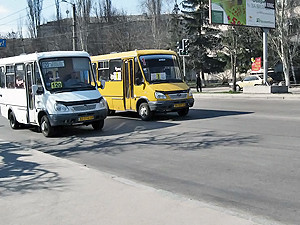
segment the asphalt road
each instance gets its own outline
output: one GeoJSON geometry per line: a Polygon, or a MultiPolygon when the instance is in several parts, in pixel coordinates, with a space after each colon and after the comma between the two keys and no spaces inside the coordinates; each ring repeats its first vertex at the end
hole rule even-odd
{"type": "Polygon", "coordinates": [[[197,98],[195,105],[186,118],[179,118],[177,114],[157,115],[153,121],[147,122],[141,121],[132,113],[119,113],[115,116],[107,118],[102,132],[94,132],[91,127],[79,127],[63,130],[60,137],[52,138],[45,138],[33,128],[14,131],[9,128],[9,124],[4,118],[0,117],[0,139],[13,142],[28,147],[84,164],[88,166],[158,188],[166,190],[236,211],[254,215],[262,220],[269,219],[286,224],[299,224],[300,218],[300,116],[299,101],[260,99],[245,99],[197,98]]]}

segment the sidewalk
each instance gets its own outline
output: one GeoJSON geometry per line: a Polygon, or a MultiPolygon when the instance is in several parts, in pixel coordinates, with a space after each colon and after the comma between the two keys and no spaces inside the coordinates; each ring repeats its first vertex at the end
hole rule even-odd
{"type": "Polygon", "coordinates": [[[19,146],[0,141],[0,224],[7,225],[102,225],[241,225],[276,224],[276,223],[214,206],[161,190],[159,190],[89,168],[83,165],[59,158],[31,149],[24,150],[19,146]]]}
{"type": "Polygon", "coordinates": [[[246,94],[242,92],[236,93],[229,93],[230,89],[230,87],[221,87],[207,88],[203,87],[201,93],[196,92],[196,88],[192,88],[193,94],[195,98],[215,98],[213,97],[221,98],[237,98],[241,99],[245,98],[250,99],[263,99],[284,100],[282,99],[289,100],[300,100],[300,87],[289,88],[289,93],[277,93],[257,94],[246,94]]]}

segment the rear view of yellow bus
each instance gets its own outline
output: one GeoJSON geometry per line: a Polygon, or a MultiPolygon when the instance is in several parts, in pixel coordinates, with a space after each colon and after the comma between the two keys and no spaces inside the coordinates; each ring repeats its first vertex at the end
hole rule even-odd
{"type": "Polygon", "coordinates": [[[175,52],[167,50],[137,50],[133,51],[95,56],[91,56],[93,67],[96,73],[96,78],[99,85],[99,90],[101,94],[107,102],[109,114],[119,111],[137,111],[142,120],[150,120],[155,112],[177,112],[180,116],[184,116],[188,114],[189,108],[193,106],[194,100],[191,90],[184,81],[179,65],[177,56],[175,52]]]}

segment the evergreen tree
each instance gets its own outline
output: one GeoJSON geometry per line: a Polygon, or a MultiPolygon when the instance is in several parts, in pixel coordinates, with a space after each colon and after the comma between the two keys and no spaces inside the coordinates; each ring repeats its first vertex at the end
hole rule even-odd
{"type": "Polygon", "coordinates": [[[190,56],[189,61],[192,66],[195,70],[200,71],[203,81],[204,79],[204,72],[210,73],[223,71],[223,69],[226,64],[223,60],[217,57],[216,50],[220,48],[220,30],[209,26],[209,0],[184,0],[182,3],[184,10],[183,10],[186,27],[186,32],[190,41],[190,56]]]}

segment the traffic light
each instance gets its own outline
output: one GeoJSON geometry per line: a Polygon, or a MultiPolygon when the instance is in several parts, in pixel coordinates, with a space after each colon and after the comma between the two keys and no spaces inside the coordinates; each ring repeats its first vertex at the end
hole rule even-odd
{"type": "Polygon", "coordinates": [[[189,55],[189,51],[188,53],[189,49],[189,39],[183,39],[182,42],[182,55],[189,55]]]}
{"type": "Polygon", "coordinates": [[[178,41],[180,42],[177,42],[177,52],[180,56],[182,54],[182,50],[183,46],[182,45],[182,41],[178,41]]]}
{"type": "Polygon", "coordinates": [[[189,39],[182,39],[181,41],[177,42],[177,51],[180,56],[188,56],[189,54],[189,39]]]}

